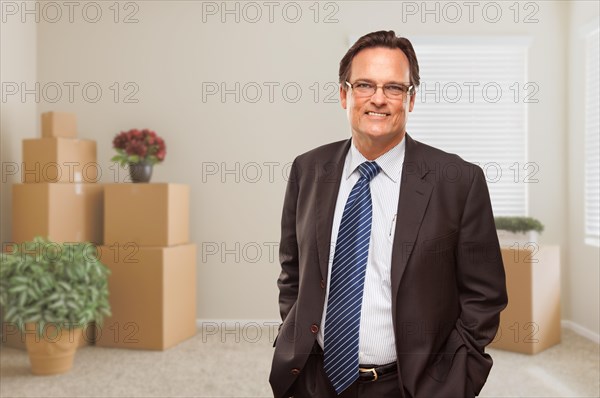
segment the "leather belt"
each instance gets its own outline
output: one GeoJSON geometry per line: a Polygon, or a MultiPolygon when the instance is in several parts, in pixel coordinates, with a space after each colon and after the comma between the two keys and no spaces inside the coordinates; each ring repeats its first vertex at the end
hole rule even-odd
{"type": "Polygon", "coordinates": [[[396,362],[388,364],[379,366],[359,365],[359,376],[358,380],[361,382],[370,382],[377,381],[379,377],[397,371],[397,366],[396,362]]]}

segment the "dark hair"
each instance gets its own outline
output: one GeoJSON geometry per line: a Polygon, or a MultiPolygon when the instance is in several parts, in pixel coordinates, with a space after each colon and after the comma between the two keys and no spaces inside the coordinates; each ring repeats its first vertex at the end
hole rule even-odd
{"type": "Polygon", "coordinates": [[[368,48],[380,47],[394,49],[400,49],[407,57],[409,64],[409,72],[410,82],[416,90],[420,83],[419,68],[417,58],[411,42],[407,39],[402,37],[397,37],[394,31],[377,31],[365,35],[359,38],[353,46],[349,49],[340,62],[339,73],[339,83],[343,85],[350,75],[352,62],[353,58],[361,51],[368,48]]]}

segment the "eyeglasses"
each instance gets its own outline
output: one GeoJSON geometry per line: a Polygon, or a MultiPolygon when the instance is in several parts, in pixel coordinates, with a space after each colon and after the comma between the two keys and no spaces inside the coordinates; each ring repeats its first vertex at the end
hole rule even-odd
{"type": "Polygon", "coordinates": [[[408,95],[412,95],[413,91],[413,85],[395,84],[376,85],[370,82],[362,81],[358,81],[352,84],[345,80],[346,85],[353,89],[353,91],[357,97],[370,97],[374,95],[379,87],[381,87],[385,96],[390,99],[404,99],[408,93],[408,95]]]}

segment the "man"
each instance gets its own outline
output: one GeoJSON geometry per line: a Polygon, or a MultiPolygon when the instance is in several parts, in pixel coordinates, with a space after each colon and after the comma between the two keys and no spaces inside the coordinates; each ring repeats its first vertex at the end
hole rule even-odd
{"type": "Polygon", "coordinates": [[[479,393],[492,366],[492,360],[483,350],[494,338],[499,322],[499,313],[507,304],[504,273],[487,186],[481,169],[453,155],[413,140],[405,131],[408,114],[413,110],[419,79],[418,63],[411,43],[392,32],[379,31],[363,36],[350,48],[340,63],[339,77],[341,105],[346,109],[352,132],[352,139],[319,147],[296,158],[293,164],[284,200],[280,251],[281,273],[278,280],[280,310],[283,321],[276,341],[270,381],[275,397],[473,397],[479,393]]]}

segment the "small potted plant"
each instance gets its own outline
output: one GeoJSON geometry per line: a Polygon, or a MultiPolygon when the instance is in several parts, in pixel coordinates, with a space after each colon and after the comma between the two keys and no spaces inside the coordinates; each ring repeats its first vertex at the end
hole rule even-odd
{"type": "Polygon", "coordinates": [[[149,182],[152,174],[152,165],[162,162],[166,155],[166,146],[164,140],[153,131],[146,129],[141,130],[135,129],[131,130],[117,134],[113,140],[113,147],[118,153],[110,160],[114,162],[119,162],[121,166],[129,165],[131,179],[133,183],[144,182],[149,182]]]}
{"type": "Polygon", "coordinates": [[[10,252],[1,254],[0,271],[0,304],[5,308],[4,321],[15,324],[25,335],[25,341],[31,364],[32,373],[38,375],[62,373],[71,369],[76,348],[83,333],[83,328],[93,321],[100,327],[104,316],[111,316],[110,305],[108,299],[108,276],[111,271],[98,260],[94,246],[90,243],[54,243],[38,237],[32,241],[13,245],[10,252]]]}
{"type": "Polygon", "coordinates": [[[498,234],[499,240],[501,246],[511,246],[517,243],[522,244],[533,243],[537,244],[539,238],[539,234],[544,230],[544,227],[540,221],[534,218],[528,217],[512,216],[514,217],[495,217],[495,223],[498,234]]]}

